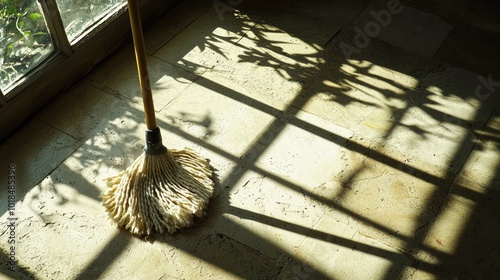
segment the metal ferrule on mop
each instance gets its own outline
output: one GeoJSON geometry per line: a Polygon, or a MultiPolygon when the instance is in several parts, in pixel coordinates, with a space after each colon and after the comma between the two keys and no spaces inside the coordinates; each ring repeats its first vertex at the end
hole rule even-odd
{"type": "Polygon", "coordinates": [[[162,140],[160,130],[157,126],[156,128],[155,128],[151,130],[147,129],[145,130],[146,140],[146,145],[144,149],[145,153],[149,155],[159,155],[164,154],[167,150],[167,148],[162,144],[162,140]]]}

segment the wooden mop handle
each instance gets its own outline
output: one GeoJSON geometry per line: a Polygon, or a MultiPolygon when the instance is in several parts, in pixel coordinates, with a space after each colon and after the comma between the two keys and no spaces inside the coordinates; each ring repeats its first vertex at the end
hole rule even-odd
{"type": "Polygon", "coordinates": [[[151,84],[148,71],[146,52],[140,16],[140,12],[138,0],[128,0],[128,7],[131,26],[133,38],[135,53],[140,85],[144,108],[147,129],[152,130],[157,127],[154,107],[151,88],[151,84]]]}

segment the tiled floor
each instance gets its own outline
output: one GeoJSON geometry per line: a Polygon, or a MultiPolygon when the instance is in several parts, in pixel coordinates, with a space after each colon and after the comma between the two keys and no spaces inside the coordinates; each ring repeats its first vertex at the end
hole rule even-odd
{"type": "Polygon", "coordinates": [[[154,235],[143,241],[109,224],[98,196],[106,187],[101,180],[124,169],[142,152],[144,123],[132,45],[125,47],[0,146],[0,181],[6,182],[8,164],[15,164],[17,173],[16,240],[17,273],[8,271],[9,243],[7,189],[0,194],[1,246],[2,253],[0,278],[31,279],[464,279],[499,279],[500,271],[500,87],[500,20],[491,1],[439,1],[435,6],[428,1],[359,0],[353,1],[240,1],[185,1],[145,32],[157,116],[166,146],[177,148],[190,147],[210,159],[220,178],[217,193],[210,203],[207,218],[175,235],[154,235]]]}

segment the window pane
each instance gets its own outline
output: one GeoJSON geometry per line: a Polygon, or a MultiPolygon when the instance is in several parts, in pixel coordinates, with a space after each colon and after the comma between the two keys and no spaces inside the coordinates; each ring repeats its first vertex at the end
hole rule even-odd
{"type": "Polygon", "coordinates": [[[44,60],[54,49],[53,45],[42,15],[36,1],[30,0],[12,1],[14,0],[0,0],[0,87],[5,95],[5,89],[44,60]]]}
{"type": "Polygon", "coordinates": [[[125,0],[56,0],[57,3],[60,10],[61,16],[69,41],[71,42],[95,23],[105,16],[110,11],[116,8],[127,1],[125,0]]]}

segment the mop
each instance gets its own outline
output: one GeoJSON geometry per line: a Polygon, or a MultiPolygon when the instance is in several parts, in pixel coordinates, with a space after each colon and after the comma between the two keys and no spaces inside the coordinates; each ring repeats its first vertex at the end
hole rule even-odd
{"type": "Polygon", "coordinates": [[[137,65],[146,121],[146,145],[143,152],[132,165],[115,176],[105,179],[108,187],[101,195],[103,205],[109,218],[121,227],[138,236],[149,235],[154,231],[162,233],[166,230],[170,235],[180,229],[192,226],[195,217],[201,218],[206,215],[206,208],[214,190],[214,185],[212,169],[208,161],[192,150],[188,149],[180,150],[168,149],[163,145],[159,127],[157,126],[149,77],[138,0],[128,0],[128,5],[137,65]]]}

